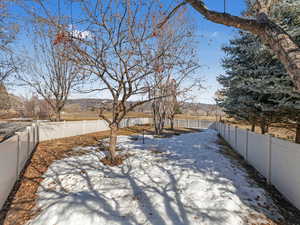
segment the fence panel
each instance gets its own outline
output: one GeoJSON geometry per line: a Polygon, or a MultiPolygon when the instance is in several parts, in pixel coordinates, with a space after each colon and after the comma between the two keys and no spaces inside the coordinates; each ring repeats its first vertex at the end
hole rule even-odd
{"type": "Polygon", "coordinates": [[[102,131],[108,129],[108,127],[105,121],[97,120],[93,120],[89,121],[74,121],[70,122],[48,123],[44,123],[40,125],[40,141],[42,141],[60,138],[81,135],[89,133],[93,133],[98,131],[102,131]]]}
{"type": "Polygon", "coordinates": [[[247,137],[247,130],[245,130],[237,128],[237,142],[236,151],[246,159],[247,137]]]}
{"type": "Polygon", "coordinates": [[[13,137],[5,141],[0,144],[1,151],[0,152],[0,157],[1,161],[0,166],[0,208],[1,208],[10,192],[13,187],[16,180],[17,176],[18,147],[18,138],[17,136],[13,136],[13,137]]]}
{"type": "Polygon", "coordinates": [[[248,144],[249,142],[248,151],[248,160],[263,176],[268,177],[268,164],[269,150],[268,152],[269,146],[269,137],[265,135],[262,135],[251,132],[249,132],[248,137],[248,144]]]}
{"type": "Polygon", "coordinates": [[[84,133],[92,133],[102,130],[97,127],[97,120],[90,120],[88,121],[84,121],[84,133]]]}
{"type": "Polygon", "coordinates": [[[198,120],[189,120],[189,128],[194,128],[195,129],[199,128],[198,120]]]}
{"type": "Polygon", "coordinates": [[[272,139],[271,170],[271,181],[278,190],[285,195],[287,199],[300,209],[300,149],[300,145],[279,139],[274,138],[272,139]]]}
{"type": "Polygon", "coordinates": [[[224,131],[223,133],[224,129],[224,124],[223,123],[219,123],[219,127],[218,125],[219,129],[218,127],[219,131],[218,129],[219,134],[223,137],[224,135],[224,131]]]}
{"type": "Polygon", "coordinates": [[[40,141],[42,141],[54,139],[65,137],[66,137],[66,134],[64,133],[65,129],[62,129],[63,125],[63,121],[62,123],[44,123],[40,124],[40,141]]]}
{"type": "Polygon", "coordinates": [[[216,124],[216,129],[221,136],[241,155],[265,177],[272,184],[293,204],[300,210],[300,181],[299,177],[300,169],[300,145],[287,141],[276,138],[272,138],[271,136],[258,134],[237,128],[236,131],[236,145],[235,147],[233,137],[235,133],[232,128],[228,129],[228,125],[222,123],[216,124]]]}
{"type": "Polygon", "coordinates": [[[229,143],[231,147],[235,148],[236,147],[235,144],[235,127],[233,126],[229,126],[229,131],[230,135],[229,138],[229,143]]]}
{"type": "Polygon", "coordinates": [[[225,124],[224,129],[224,138],[228,143],[229,141],[230,135],[229,131],[228,127],[229,129],[229,125],[227,124],[225,124]]]}
{"type": "MultiPolygon", "coordinates": [[[[29,154],[28,151],[28,135],[27,131],[23,131],[18,133],[19,137],[19,153],[18,166],[19,170],[18,173],[20,173],[23,167],[24,167],[27,160],[29,154]]],[[[1,148],[2,150],[2,145],[1,148]]]]}

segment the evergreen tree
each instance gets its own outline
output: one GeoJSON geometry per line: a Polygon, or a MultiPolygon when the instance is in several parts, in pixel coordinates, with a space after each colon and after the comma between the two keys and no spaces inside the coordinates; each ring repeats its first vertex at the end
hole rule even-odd
{"type": "Polygon", "coordinates": [[[278,107],[271,97],[272,93],[265,91],[265,86],[273,86],[273,82],[276,81],[280,82],[280,78],[282,75],[281,71],[276,69],[272,57],[266,57],[269,53],[260,47],[260,44],[257,39],[253,35],[246,33],[240,33],[240,37],[230,41],[230,45],[223,47],[223,49],[227,55],[223,60],[223,66],[227,74],[218,77],[218,81],[225,87],[221,91],[221,93],[224,97],[218,100],[219,105],[224,108],[225,112],[234,118],[247,121],[254,127],[255,124],[260,125],[263,134],[267,131],[268,126],[280,118],[280,111],[278,107]]]}
{"type": "MultiPolygon", "coordinates": [[[[223,66],[227,74],[218,77],[218,81],[224,86],[220,93],[224,96],[218,102],[230,116],[239,119],[245,120],[253,124],[260,124],[263,133],[265,133],[270,123],[275,122],[284,122],[288,124],[292,123],[296,124],[296,142],[300,144],[300,94],[294,91],[292,82],[283,66],[273,54],[269,52],[265,46],[261,44],[257,38],[251,34],[245,33],[240,33],[240,37],[230,41],[229,45],[224,47],[223,49],[227,55],[223,61],[223,66]]],[[[273,20],[279,22],[283,28],[289,32],[293,39],[300,43],[300,32],[299,28],[300,22],[300,1],[287,1],[280,2],[271,9],[273,20]]]]}

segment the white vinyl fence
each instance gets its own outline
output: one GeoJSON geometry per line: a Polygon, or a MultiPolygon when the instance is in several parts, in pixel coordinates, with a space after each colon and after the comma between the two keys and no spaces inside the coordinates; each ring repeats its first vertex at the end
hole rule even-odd
{"type": "MultiPolygon", "coordinates": [[[[80,135],[107,130],[109,129],[108,124],[103,120],[90,120],[86,121],[81,121],[63,122],[41,123],[39,127],[40,129],[40,137],[39,141],[42,141],[55,139],[74,136],[80,135]]],[[[141,124],[145,124],[150,123],[150,118],[128,118],[121,121],[120,127],[127,127],[141,124]]]]}
{"type": "Polygon", "coordinates": [[[27,160],[31,154],[38,142],[38,128],[35,124],[30,127],[28,127],[24,132],[19,132],[15,135],[1,143],[0,146],[0,208],[1,208],[9,194],[19,176],[19,175],[23,168],[27,160]]]}
{"type": "MultiPolygon", "coordinates": [[[[36,124],[32,124],[32,126],[26,128],[23,132],[19,132],[15,135],[1,143],[0,144],[0,209],[1,209],[19,176],[20,173],[24,167],[32,152],[40,141],[52,140],[53,139],[68,137],[86,134],[100,131],[109,130],[108,126],[106,122],[102,120],[92,121],[58,122],[48,122],[36,124]]],[[[123,120],[121,123],[121,127],[126,127],[136,125],[146,124],[150,122],[151,119],[147,118],[129,118],[123,120]]]]}
{"type": "MultiPolygon", "coordinates": [[[[175,119],[174,121],[174,125],[175,129],[176,127],[180,128],[180,127],[196,129],[205,129],[209,128],[214,125],[214,123],[213,121],[203,120],[195,120],[179,119],[175,119]]],[[[166,122],[166,126],[170,126],[170,120],[167,120],[166,122]]]]}
{"type": "Polygon", "coordinates": [[[268,182],[276,187],[278,191],[282,193],[289,201],[300,210],[300,144],[296,144],[291,142],[272,137],[271,135],[262,135],[225,124],[221,123],[215,123],[214,127],[223,138],[229,143],[231,147],[241,155],[248,163],[254,167],[266,178],[268,182]]]}

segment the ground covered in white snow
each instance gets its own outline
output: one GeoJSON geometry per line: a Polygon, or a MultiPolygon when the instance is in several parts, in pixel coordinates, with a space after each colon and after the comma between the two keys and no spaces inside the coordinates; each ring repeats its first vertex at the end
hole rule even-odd
{"type": "Polygon", "coordinates": [[[247,177],[246,171],[220,152],[220,147],[217,143],[217,133],[211,129],[201,132],[185,134],[168,138],[155,138],[146,135],[145,145],[142,140],[126,136],[119,137],[119,146],[134,155],[125,161],[124,165],[117,167],[106,167],[99,160],[104,156],[103,152],[99,152],[96,147],[85,147],[90,153],[57,161],[50,166],[39,189],[37,206],[41,208],[41,214],[28,223],[32,225],[96,225],[134,224],[157,225],[192,225],[196,224],[211,225],[268,224],[267,217],[272,218],[280,217],[278,210],[266,193],[247,177]]]}

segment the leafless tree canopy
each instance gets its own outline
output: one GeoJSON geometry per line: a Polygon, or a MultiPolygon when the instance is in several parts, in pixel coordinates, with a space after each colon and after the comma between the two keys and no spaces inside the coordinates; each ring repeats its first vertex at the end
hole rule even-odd
{"type": "Polygon", "coordinates": [[[70,51],[67,45],[61,44],[54,45],[53,42],[57,32],[50,27],[39,24],[35,27],[34,31],[36,35],[32,39],[33,48],[23,54],[22,57],[24,64],[23,73],[20,73],[18,77],[21,83],[29,87],[47,102],[56,115],[56,120],[60,120],[60,114],[70,94],[71,90],[81,83],[82,79],[82,74],[80,69],[73,62],[69,61],[67,56],[70,51]]]}
{"type": "Polygon", "coordinates": [[[71,25],[67,26],[50,13],[42,0],[35,1],[44,11],[43,15],[37,16],[35,12],[31,13],[45,24],[54,26],[57,32],[53,42],[53,46],[66,45],[68,50],[64,55],[68,61],[75,64],[91,76],[90,83],[86,85],[86,92],[93,92],[108,93],[113,103],[99,109],[99,116],[107,122],[111,128],[110,147],[111,158],[115,158],[116,134],[121,121],[129,111],[142,104],[166,96],[148,95],[150,90],[154,90],[173,76],[175,80],[178,73],[177,84],[199,66],[195,62],[195,53],[191,51],[186,51],[187,44],[186,40],[192,35],[187,32],[182,33],[180,28],[173,26],[166,26],[162,29],[157,30],[157,24],[165,13],[159,0],[143,1],[118,0],[98,1],[90,0],[73,2],[73,6],[80,11],[80,18],[71,18],[71,25]],[[111,111],[112,117],[106,116],[105,111],[111,111]],[[141,99],[131,104],[126,104],[132,100],[141,99]]]}
{"type": "MultiPolygon", "coordinates": [[[[152,105],[154,122],[156,134],[161,134],[165,121],[167,118],[171,119],[171,125],[174,119],[176,109],[178,105],[177,101],[179,96],[181,97],[189,92],[196,86],[200,87],[199,85],[201,78],[198,71],[199,65],[197,52],[195,47],[197,42],[195,40],[195,29],[188,20],[188,16],[186,15],[185,10],[182,10],[177,14],[175,19],[164,25],[156,31],[157,39],[156,50],[156,54],[161,54],[162,56],[155,63],[154,83],[157,83],[156,88],[150,91],[150,95],[159,96],[163,97],[153,101],[152,105]]],[[[163,15],[159,15],[157,18],[158,22],[162,20],[163,15]]]]}
{"type": "Polygon", "coordinates": [[[7,5],[8,1],[1,1],[0,4],[0,28],[1,26],[0,33],[0,83],[3,83],[12,73],[16,71],[16,66],[13,62],[12,56],[13,52],[11,48],[10,49],[10,45],[14,40],[18,31],[18,26],[14,23],[10,22],[10,16],[8,12],[7,5]]]}
{"type": "Polygon", "coordinates": [[[94,75],[97,86],[89,91],[105,91],[111,95],[112,101],[111,107],[101,109],[99,116],[108,122],[111,129],[111,138],[110,147],[112,159],[115,156],[116,132],[122,119],[126,116],[127,113],[139,105],[151,100],[156,97],[150,99],[145,96],[157,83],[153,82],[154,67],[155,63],[164,53],[157,54],[155,47],[156,37],[154,30],[155,24],[153,18],[160,9],[155,1],[144,2],[140,1],[112,1],[87,1],[80,3],[85,19],[85,30],[72,30],[69,34],[72,38],[71,45],[74,51],[71,60],[79,64],[88,72],[94,75]],[[126,104],[129,99],[135,96],[139,97],[141,100],[131,104],[126,104]],[[112,117],[109,118],[103,114],[104,110],[112,112],[112,117]],[[82,37],[83,32],[88,32],[86,37],[82,37]]]}

